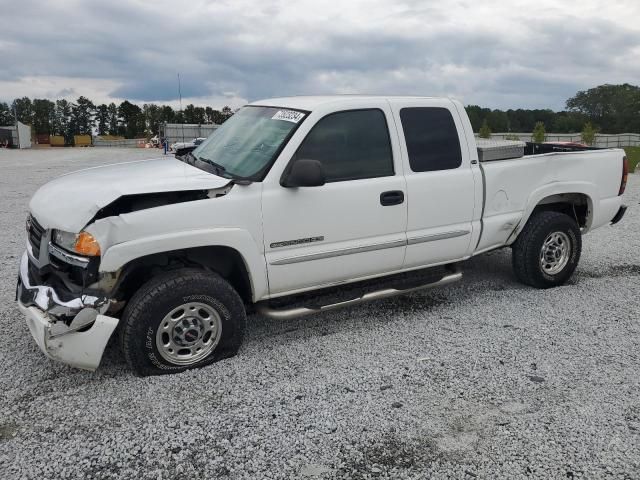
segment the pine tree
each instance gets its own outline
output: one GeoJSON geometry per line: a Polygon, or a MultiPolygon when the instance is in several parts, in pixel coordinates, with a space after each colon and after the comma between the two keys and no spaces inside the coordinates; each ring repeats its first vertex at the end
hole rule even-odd
{"type": "Polygon", "coordinates": [[[127,138],[135,138],[144,133],[145,125],[144,116],[140,107],[125,100],[120,105],[118,108],[118,114],[120,121],[120,132],[127,138]]]}
{"type": "Polygon", "coordinates": [[[52,121],[55,117],[55,103],[46,99],[34,99],[32,104],[33,106],[33,128],[36,134],[50,134],[52,130],[52,121]]]}
{"type": "Polygon", "coordinates": [[[119,124],[118,115],[118,110],[116,105],[112,102],[107,106],[108,114],[108,131],[109,135],[118,135],[119,124]]]}
{"type": "Polygon", "coordinates": [[[95,114],[95,106],[89,99],[81,95],[72,106],[72,129],[74,134],[81,135],[92,135],[95,122],[94,116],[95,114]]]}
{"type": "Polygon", "coordinates": [[[107,135],[109,128],[109,116],[108,107],[106,104],[102,104],[96,107],[96,115],[95,119],[97,126],[97,135],[107,135]]]}

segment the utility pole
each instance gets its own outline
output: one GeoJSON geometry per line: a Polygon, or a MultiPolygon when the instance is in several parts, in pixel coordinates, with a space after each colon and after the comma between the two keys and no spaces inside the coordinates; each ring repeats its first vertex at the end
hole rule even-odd
{"type": "Polygon", "coordinates": [[[178,87],[179,99],[180,111],[182,115],[182,137],[183,143],[185,142],[184,129],[184,114],[182,110],[182,105],[181,86],[180,75],[178,72],[177,76],[178,78],[178,87]]]}
{"type": "Polygon", "coordinates": [[[17,142],[17,147],[19,150],[21,146],[20,144],[20,140],[19,123],[17,115],[17,110],[15,102],[14,103],[14,113],[15,123],[17,142]]]}

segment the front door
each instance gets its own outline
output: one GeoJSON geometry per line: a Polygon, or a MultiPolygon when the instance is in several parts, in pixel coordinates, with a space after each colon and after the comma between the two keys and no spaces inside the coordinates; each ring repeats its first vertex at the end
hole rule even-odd
{"type": "Polygon", "coordinates": [[[406,244],[407,202],[397,134],[388,127],[394,125],[389,104],[382,99],[374,109],[369,101],[366,109],[358,108],[356,103],[353,109],[330,113],[318,119],[308,132],[293,155],[293,159],[312,159],[322,162],[327,182],[324,186],[289,188],[281,186],[279,182],[266,182],[263,191],[263,208],[265,252],[269,280],[270,294],[274,296],[381,274],[402,268],[406,244]]]}

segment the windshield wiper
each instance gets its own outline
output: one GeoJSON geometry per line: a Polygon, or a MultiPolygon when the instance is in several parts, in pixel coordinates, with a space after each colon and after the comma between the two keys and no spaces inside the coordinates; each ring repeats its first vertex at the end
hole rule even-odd
{"type": "Polygon", "coordinates": [[[215,174],[219,176],[223,176],[222,174],[226,173],[226,167],[215,162],[214,161],[207,158],[201,157],[195,157],[192,153],[192,155],[196,160],[209,165],[215,169],[215,174]]]}
{"type": "Polygon", "coordinates": [[[175,158],[186,163],[191,165],[195,165],[195,162],[199,159],[191,152],[187,152],[186,154],[182,155],[175,155],[175,158]]]}
{"type": "Polygon", "coordinates": [[[252,183],[252,180],[226,171],[226,168],[222,165],[215,162],[207,158],[197,156],[191,152],[189,152],[181,156],[176,155],[176,158],[190,165],[196,166],[196,163],[200,163],[203,169],[220,177],[233,179],[238,184],[247,185],[252,183]]]}

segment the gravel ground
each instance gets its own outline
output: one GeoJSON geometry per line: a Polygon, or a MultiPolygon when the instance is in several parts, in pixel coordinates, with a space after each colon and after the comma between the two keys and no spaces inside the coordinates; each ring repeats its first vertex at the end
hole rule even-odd
{"type": "Polygon", "coordinates": [[[601,229],[585,237],[583,256],[577,273],[567,286],[541,292],[516,283],[510,267],[510,250],[498,251],[472,260],[464,266],[465,280],[453,286],[299,320],[276,321],[250,316],[246,342],[238,356],[203,369],[166,377],[136,378],[128,371],[116,347],[110,344],[100,370],[91,374],[48,361],[36,347],[13,300],[17,264],[24,245],[24,222],[29,197],[37,187],[53,176],[82,167],[153,155],[147,150],[96,149],[1,151],[0,250],[0,327],[4,341],[0,353],[0,479],[130,478],[134,479],[247,478],[640,478],[640,327],[639,323],[640,237],[640,175],[631,175],[625,201],[631,207],[621,225],[601,229]]]}

